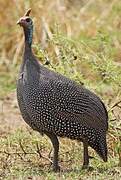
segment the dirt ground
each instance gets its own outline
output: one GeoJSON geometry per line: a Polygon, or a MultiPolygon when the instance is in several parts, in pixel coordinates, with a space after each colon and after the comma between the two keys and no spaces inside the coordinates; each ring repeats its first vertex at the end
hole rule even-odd
{"type": "Polygon", "coordinates": [[[4,98],[1,98],[0,101],[0,136],[4,136],[4,135],[13,131],[18,128],[23,127],[23,128],[27,126],[22,118],[22,117],[19,110],[17,102],[16,93],[15,91],[9,94],[4,98]]]}

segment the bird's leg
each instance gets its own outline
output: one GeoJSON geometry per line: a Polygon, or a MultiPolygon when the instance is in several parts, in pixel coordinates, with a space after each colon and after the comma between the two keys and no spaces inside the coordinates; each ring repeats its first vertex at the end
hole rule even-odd
{"type": "Polygon", "coordinates": [[[84,139],[83,140],[83,145],[84,149],[83,153],[84,151],[83,157],[84,159],[82,168],[84,169],[88,168],[89,162],[88,148],[88,142],[86,138],[84,139]]]}
{"type": "Polygon", "coordinates": [[[59,143],[58,139],[56,135],[52,133],[45,132],[45,133],[50,139],[54,149],[53,163],[53,171],[57,172],[58,170],[59,172],[60,168],[58,164],[58,157],[59,147],[59,143]]]}

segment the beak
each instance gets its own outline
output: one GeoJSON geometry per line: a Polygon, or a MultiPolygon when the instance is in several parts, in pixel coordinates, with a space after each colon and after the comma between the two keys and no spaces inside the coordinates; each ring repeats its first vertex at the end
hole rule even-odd
{"type": "Polygon", "coordinates": [[[20,20],[18,20],[16,24],[19,25],[20,25],[20,20]]]}
{"type": "Polygon", "coordinates": [[[16,24],[21,26],[24,22],[24,21],[23,17],[19,19],[16,24]]]}

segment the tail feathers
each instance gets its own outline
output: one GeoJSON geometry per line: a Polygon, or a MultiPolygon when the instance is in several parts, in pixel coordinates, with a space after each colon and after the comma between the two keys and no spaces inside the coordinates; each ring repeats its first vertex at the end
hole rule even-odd
{"type": "Polygon", "coordinates": [[[99,138],[99,136],[94,140],[96,141],[90,144],[90,145],[97,153],[103,160],[105,162],[107,162],[108,158],[107,155],[108,153],[106,139],[106,134],[104,137],[104,133],[102,137],[101,135],[99,138]]]}
{"type": "Polygon", "coordinates": [[[108,160],[107,155],[107,144],[105,143],[99,143],[99,148],[96,150],[99,155],[103,160],[105,162],[107,162],[107,158],[108,160]]]}
{"type": "Polygon", "coordinates": [[[101,151],[98,153],[101,158],[102,158],[104,162],[107,162],[108,158],[107,157],[107,144],[104,143],[104,144],[101,143],[100,145],[101,151]]]}

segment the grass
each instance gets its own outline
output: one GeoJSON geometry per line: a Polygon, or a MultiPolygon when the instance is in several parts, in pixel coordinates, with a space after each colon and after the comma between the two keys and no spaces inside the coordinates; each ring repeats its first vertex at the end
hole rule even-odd
{"type": "MultiPolygon", "coordinates": [[[[93,171],[81,170],[83,146],[75,141],[64,139],[60,139],[61,144],[60,153],[60,158],[61,172],[56,174],[52,172],[50,160],[52,156],[50,142],[46,137],[42,137],[36,132],[24,127],[20,129],[17,127],[11,131],[7,128],[4,118],[0,117],[0,178],[3,179],[55,179],[97,179],[121,179],[121,109],[120,105],[121,97],[121,57],[120,53],[121,49],[121,22],[120,18],[121,14],[121,4],[119,0],[109,0],[71,1],[54,1],[56,0],[46,1],[31,0],[25,1],[21,0],[17,1],[5,1],[1,0],[0,5],[1,14],[0,15],[0,37],[1,41],[0,46],[0,103],[3,103],[10,92],[14,91],[16,87],[16,80],[21,61],[23,42],[22,35],[22,30],[15,25],[16,21],[22,16],[27,8],[32,7],[32,15],[35,25],[33,49],[37,57],[43,65],[46,61],[50,61],[50,65],[44,65],[51,69],[67,76],[79,83],[83,83],[86,87],[95,92],[104,101],[109,112],[109,131],[107,137],[109,153],[109,159],[107,163],[103,163],[100,159],[90,147],[90,154],[96,158],[91,160],[91,165],[94,169],[93,171]],[[3,128],[5,132],[3,134],[3,128]]],[[[0,110],[0,115],[7,112],[0,110]]]]}
{"type": "MultiPolygon", "coordinates": [[[[2,147],[0,151],[5,153],[0,153],[0,157],[2,160],[2,165],[1,170],[3,178],[6,177],[6,179],[13,178],[19,179],[24,178],[33,177],[45,179],[76,179],[83,178],[85,179],[89,177],[92,179],[100,179],[105,177],[109,179],[113,177],[115,179],[121,177],[120,171],[120,167],[118,165],[118,156],[112,157],[110,156],[108,163],[103,163],[96,155],[94,159],[91,160],[91,165],[95,168],[91,171],[81,170],[82,156],[82,149],[79,142],[69,140],[61,139],[60,154],[60,158],[61,172],[56,174],[52,172],[51,165],[50,161],[48,160],[50,155],[51,148],[50,147],[50,143],[46,137],[40,137],[40,135],[30,130],[26,132],[20,129],[13,134],[8,136],[2,140],[0,146],[2,147]],[[39,148],[39,153],[37,152],[39,148]]],[[[95,153],[90,150],[91,156],[95,153]]]]}

